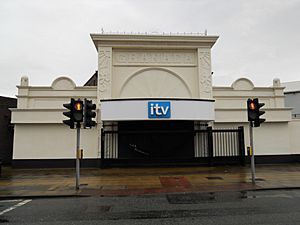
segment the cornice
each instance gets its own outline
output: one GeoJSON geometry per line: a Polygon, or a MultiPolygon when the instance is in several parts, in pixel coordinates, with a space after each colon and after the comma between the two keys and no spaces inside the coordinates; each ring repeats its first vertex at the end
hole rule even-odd
{"type": "Polygon", "coordinates": [[[266,98],[285,98],[285,96],[283,95],[262,95],[256,94],[251,96],[247,95],[213,95],[213,98],[217,100],[218,99],[230,99],[234,100],[237,99],[241,99],[253,97],[266,98]]]}
{"type": "Polygon", "coordinates": [[[195,36],[185,35],[187,36],[181,35],[129,35],[123,34],[125,35],[115,34],[90,34],[91,37],[97,50],[99,46],[105,46],[122,48],[137,47],[165,48],[187,48],[208,47],[212,47],[220,36],[195,36]]]}
{"type": "Polygon", "coordinates": [[[218,90],[224,90],[228,91],[226,90],[237,91],[246,91],[261,90],[259,91],[264,90],[268,91],[272,90],[277,89],[281,90],[285,88],[286,87],[255,87],[251,90],[236,90],[230,86],[214,86],[211,88],[218,90]]]}
{"type": "MultiPolygon", "coordinates": [[[[247,111],[247,108],[215,108],[215,111],[247,111]]],[[[264,111],[289,111],[293,110],[293,108],[287,107],[283,108],[263,108],[264,111]]]]}
{"type": "Polygon", "coordinates": [[[75,90],[77,91],[84,90],[82,91],[91,90],[97,90],[97,86],[77,86],[73,89],[60,89],[62,90],[58,89],[59,90],[55,89],[54,89],[50,86],[23,86],[17,85],[16,87],[19,89],[28,89],[38,91],[57,91],[55,92],[64,91],[71,91],[75,90]]]}
{"type": "Polygon", "coordinates": [[[30,109],[26,108],[9,108],[10,111],[15,112],[62,112],[67,110],[64,108],[39,108],[35,109],[29,108],[30,109]]]}
{"type": "Polygon", "coordinates": [[[83,95],[85,96],[79,95],[81,96],[77,95],[65,95],[57,96],[37,95],[16,95],[17,98],[24,98],[33,99],[37,98],[38,100],[38,98],[51,99],[51,98],[56,99],[75,98],[97,98],[97,95],[83,95]]]}

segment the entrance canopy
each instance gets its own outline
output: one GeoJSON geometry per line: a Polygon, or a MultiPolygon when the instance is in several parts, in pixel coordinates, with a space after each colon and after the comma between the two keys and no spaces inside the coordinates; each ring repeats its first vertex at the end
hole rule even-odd
{"type": "Polygon", "coordinates": [[[151,99],[119,99],[101,100],[101,121],[126,121],[149,120],[183,120],[206,121],[212,121],[215,119],[214,104],[214,100],[192,99],[176,99],[156,98],[151,99]]]}

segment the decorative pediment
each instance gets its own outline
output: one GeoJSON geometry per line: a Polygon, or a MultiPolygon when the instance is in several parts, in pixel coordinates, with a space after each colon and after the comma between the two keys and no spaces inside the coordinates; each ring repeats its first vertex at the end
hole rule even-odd
{"type": "Polygon", "coordinates": [[[55,79],[52,83],[51,87],[56,90],[71,90],[75,88],[76,86],[75,82],[71,79],[69,77],[61,76],[63,77],[59,77],[55,79]]]}
{"type": "Polygon", "coordinates": [[[254,85],[251,80],[250,80],[246,78],[240,78],[238,79],[232,83],[231,87],[235,90],[252,90],[254,89],[254,85]]]}

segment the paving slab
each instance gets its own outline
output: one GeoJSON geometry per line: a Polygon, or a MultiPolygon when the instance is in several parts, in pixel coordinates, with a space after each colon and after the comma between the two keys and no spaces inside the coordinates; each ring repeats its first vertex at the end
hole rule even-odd
{"type": "Polygon", "coordinates": [[[255,186],[251,181],[251,171],[249,166],[229,166],[207,167],[183,167],[153,168],[149,167],[145,168],[108,168],[104,169],[96,168],[85,168],[81,169],[80,187],[79,191],[75,189],[75,169],[58,168],[52,169],[17,169],[9,167],[3,167],[0,179],[0,198],[37,197],[68,196],[115,196],[159,194],[182,193],[194,193],[226,191],[234,191],[295,188],[300,188],[300,163],[295,163],[291,164],[265,165],[256,165],[256,170],[257,180],[255,186]]]}

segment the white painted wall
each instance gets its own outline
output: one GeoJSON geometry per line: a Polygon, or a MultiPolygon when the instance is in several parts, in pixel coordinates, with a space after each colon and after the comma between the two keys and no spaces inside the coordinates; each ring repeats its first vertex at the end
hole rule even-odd
{"type": "MultiPolygon", "coordinates": [[[[13,159],[74,159],[76,155],[75,147],[76,145],[76,129],[71,129],[65,125],[61,124],[17,124],[15,127],[15,135],[14,144],[13,159]]],[[[100,154],[98,152],[98,145],[97,130],[94,128],[90,130],[85,130],[81,129],[81,148],[84,149],[84,158],[99,158],[100,154]]]]}
{"type": "Polygon", "coordinates": [[[289,128],[288,133],[289,134],[290,146],[290,150],[291,154],[300,154],[300,119],[294,119],[288,124],[289,128]]]}
{"type": "MultiPolygon", "coordinates": [[[[264,123],[258,128],[254,128],[253,133],[254,143],[254,147],[255,155],[269,155],[300,154],[300,148],[296,151],[291,151],[289,131],[289,124],[285,122],[277,123],[264,123]]],[[[244,129],[245,147],[245,152],[247,146],[250,146],[249,133],[249,128],[248,123],[214,123],[214,128],[236,128],[243,125],[244,129]]],[[[300,130],[300,126],[296,129],[300,130]]],[[[299,144],[300,147],[300,141],[299,144]]]]}
{"type": "MultiPolygon", "coordinates": [[[[260,128],[254,128],[254,150],[256,155],[271,155],[292,154],[296,154],[300,153],[300,141],[298,150],[292,150],[290,139],[290,123],[292,122],[291,115],[291,109],[284,106],[284,87],[281,87],[279,79],[274,79],[273,86],[269,87],[255,87],[251,81],[245,78],[240,78],[233,83],[230,87],[213,87],[213,95],[216,101],[215,106],[216,119],[214,125],[217,128],[229,128],[241,126],[244,126],[245,136],[245,145],[250,146],[249,135],[249,128],[247,120],[247,105],[246,103],[248,98],[259,98],[260,102],[265,103],[265,105],[262,109],[266,113],[261,117],[266,119],[266,122],[262,124],[260,128]]],[[[300,131],[300,126],[298,127],[294,127],[294,131],[300,131]]]]}
{"type": "MultiPolygon", "coordinates": [[[[29,79],[26,77],[22,77],[20,86],[18,86],[18,105],[17,109],[12,109],[12,122],[15,126],[14,140],[13,159],[75,159],[76,131],[63,124],[61,120],[69,119],[62,114],[66,110],[63,106],[64,103],[68,103],[71,97],[76,98],[86,98],[91,99],[96,102],[97,87],[76,87],[75,83],[68,77],[60,77],[54,80],[51,86],[45,87],[33,87],[29,86],[29,79]]],[[[96,128],[85,130],[81,129],[81,148],[84,149],[84,158],[99,158],[100,156],[98,145],[98,132],[96,128]]]]}

